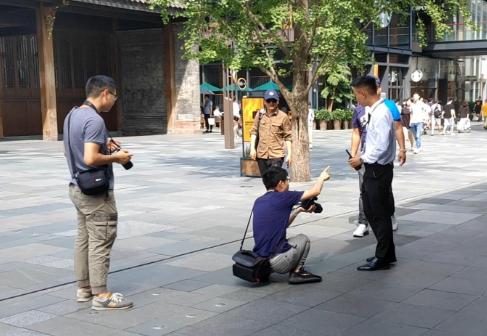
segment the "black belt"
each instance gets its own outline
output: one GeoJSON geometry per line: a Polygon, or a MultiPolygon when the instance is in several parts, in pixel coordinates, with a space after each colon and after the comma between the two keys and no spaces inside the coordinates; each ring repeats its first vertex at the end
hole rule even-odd
{"type": "Polygon", "coordinates": [[[378,166],[382,167],[393,166],[393,162],[392,162],[385,164],[380,164],[376,162],[377,163],[364,163],[365,166],[369,166],[371,167],[378,166]]]}

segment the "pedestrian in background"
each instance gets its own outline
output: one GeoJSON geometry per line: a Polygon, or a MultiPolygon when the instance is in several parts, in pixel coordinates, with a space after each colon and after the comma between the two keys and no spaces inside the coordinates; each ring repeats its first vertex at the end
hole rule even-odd
{"type": "Polygon", "coordinates": [[[482,99],[483,98],[479,97],[478,98],[475,102],[473,110],[474,114],[475,112],[476,119],[477,121],[481,121],[482,120],[482,116],[481,112],[482,108],[482,99]]]}
{"type": "Polygon", "coordinates": [[[449,134],[453,135],[454,128],[455,124],[455,114],[454,103],[453,98],[449,98],[447,103],[444,107],[443,114],[444,125],[443,128],[443,135],[447,134],[447,129],[450,128],[449,134]]]}
{"type": "Polygon", "coordinates": [[[434,100],[432,105],[431,106],[431,131],[430,135],[433,136],[435,132],[435,130],[440,131],[441,129],[441,123],[442,107],[439,101],[434,100]]]}
{"type": "Polygon", "coordinates": [[[414,149],[414,138],[413,134],[410,129],[411,104],[411,99],[408,99],[403,102],[403,105],[401,111],[401,123],[403,127],[403,131],[409,140],[410,144],[410,148],[412,152],[414,149]]]}
{"type": "Polygon", "coordinates": [[[421,152],[422,148],[422,144],[421,140],[423,132],[424,123],[428,120],[429,112],[430,109],[428,105],[423,102],[419,94],[415,93],[413,96],[413,101],[411,107],[411,116],[410,123],[411,129],[413,133],[415,141],[415,148],[413,149],[413,153],[417,154],[421,152]]]}
{"type": "Polygon", "coordinates": [[[264,93],[265,109],[256,114],[253,125],[250,131],[251,135],[250,157],[258,162],[259,170],[262,177],[267,169],[272,166],[282,167],[285,160],[288,166],[291,164],[291,142],[292,138],[291,131],[291,123],[287,114],[278,109],[279,96],[276,90],[269,90],[264,93]]]}
{"type": "Polygon", "coordinates": [[[461,105],[460,104],[459,113],[460,119],[458,123],[457,129],[459,133],[468,132],[470,132],[471,128],[471,124],[469,116],[469,107],[467,102],[463,101],[461,105]]]}
{"type": "Polygon", "coordinates": [[[482,113],[483,121],[483,125],[484,129],[487,129],[487,98],[482,105],[481,111],[482,113]]]}
{"type": "Polygon", "coordinates": [[[205,129],[204,133],[211,133],[212,131],[213,125],[210,125],[208,119],[212,116],[213,110],[213,103],[209,95],[205,95],[204,98],[203,112],[205,125],[206,131],[205,129]]]}

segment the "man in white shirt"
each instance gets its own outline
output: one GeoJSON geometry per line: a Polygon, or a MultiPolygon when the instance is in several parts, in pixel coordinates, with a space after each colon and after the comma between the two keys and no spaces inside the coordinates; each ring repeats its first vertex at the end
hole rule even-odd
{"type": "MultiPolygon", "coordinates": [[[[393,238],[391,217],[394,212],[394,205],[391,201],[393,170],[393,163],[396,153],[394,120],[388,108],[378,94],[376,80],[370,76],[365,76],[355,79],[352,83],[352,89],[358,103],[363,106],[370,106],[369,118],[366,126],[367,130],[365,145],[361,152],[360,156],[356,155],[349,160],[349,164],[356,170],[363,164],[365,169],[362,192],[365,214],[378,242],[374,256],[367,259],[367,263],[356,269],[360,271],[375,271],[389,268],[391,263],[396,262],[395,248],[393,238]]],[[[405,153],[404,137],[400,144],[400,165],[405,162],[405,153]]]]}
{"type": "Polygon", "coordinates": [[[426,122],[429,117],[429,112],[431,109],[427,104],[423,102],[419,94],[415,93],[413,96],[413,103],[411,106],[411,115],[410,124],[415,140],[415,148],[413,149],[413,153],[418,154],[422,150],[422,146],[421,139],[423,133],[425,120],[426,122]]]}

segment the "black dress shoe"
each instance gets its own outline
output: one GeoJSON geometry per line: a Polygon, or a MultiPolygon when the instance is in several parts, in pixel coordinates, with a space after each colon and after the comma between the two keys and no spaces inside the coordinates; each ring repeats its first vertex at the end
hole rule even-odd
{"type": "Polygon", "coordinates": [[[366,264],[358,267],[357,270],[360,271],[368,271],[385,270],[390,268],[390,264],[387,262],[378,258],[374,257],[373,259],[366,264]]]}
{"type": "MultiPolygon", "coordinates": [[[[367,262],[371,262],[375,257],[376,256],[373,256],[366,259],[367,262]]],[[[385,260],[389,263],[394,263],[398,260],[395,259],[393,260],[385,260]]]]}
{"type": "Polygon", "coordinates": [[[322,277],[311,273],[303,269],[302,269],[298,272],[292,272],[290,275],[288,282],[290,284],[302,284],[320,282],[322,281],[322,277]]]}

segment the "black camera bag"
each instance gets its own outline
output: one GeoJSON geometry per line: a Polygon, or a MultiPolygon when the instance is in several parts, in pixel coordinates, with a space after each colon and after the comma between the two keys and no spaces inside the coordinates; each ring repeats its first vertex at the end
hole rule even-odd
{"type": "Polygon", "coordinates": [[[109,186],[109,180],[108,171],[106,167],[98,169],[93,169],[76,173],[74,176],[79,187],[82,193],[88,195],[97,195],[108,192],[109,186]]]}
{"type": "Polygon", "coordinates": [[[269,281],[269,277],[272,272],[269,260],[269,258],[259,256],[252,251],[248,250],[243,250],[243,246],[252,216],[252,212],[251,212],[247,226],[238,252],[233,255],[232,259],[235,263],[233,266],[233,275],[247,281],[254,283],[265,283],[269,281]]]}
{"type": "Polygon", "coordinates": [[[271,273],[271,269],[269,261],[269,258],[260,257],[253,252],[249,250],[241,250],[234,254],[232,258],[235,263],[233,266],[233,275],[247,281],[254,283],[264,283],[269,281],[269,277],[271,273]]]}

